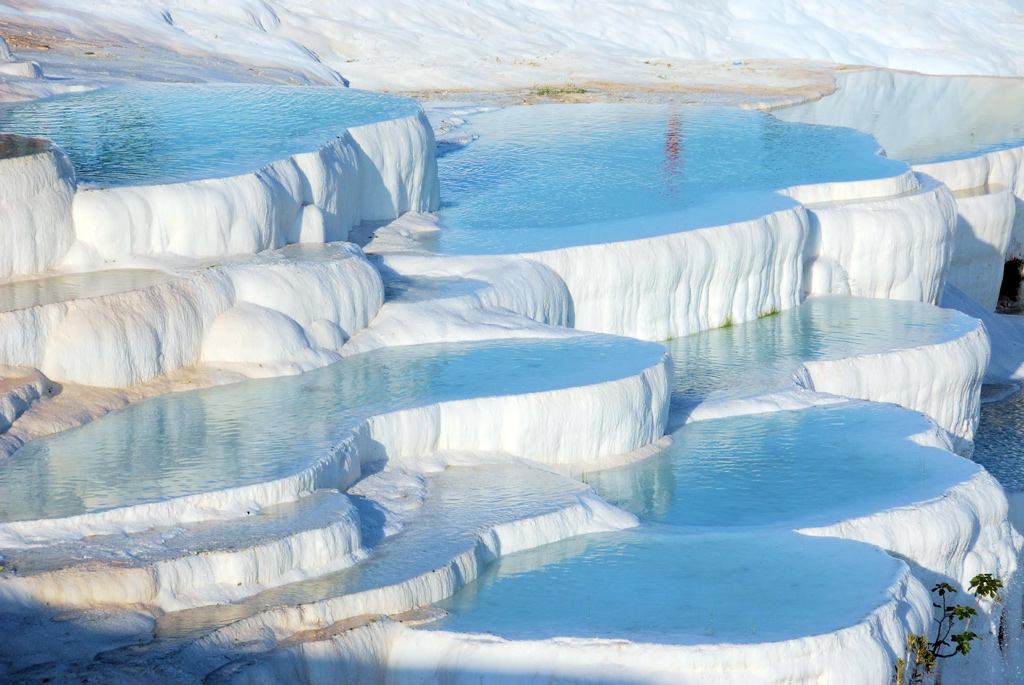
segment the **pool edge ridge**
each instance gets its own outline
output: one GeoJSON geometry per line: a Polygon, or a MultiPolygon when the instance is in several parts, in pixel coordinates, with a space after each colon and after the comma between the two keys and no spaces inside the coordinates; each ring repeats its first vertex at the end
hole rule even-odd
{"type": "Polygon", "coordinates": [[[436,210],[438,189],[432,132],[421,109],[409,116],[351,128],[313,151],[300,153],[241,175],[161,185],[82,189],[75,196],[71,213],[80,249],[108,261],[139,254],[171,253],[189,257],[210,257],[257,252],[299,242],[328,242],[348,239],[351,228],[366,220],[392,219],[406,212],[436,210]]]}

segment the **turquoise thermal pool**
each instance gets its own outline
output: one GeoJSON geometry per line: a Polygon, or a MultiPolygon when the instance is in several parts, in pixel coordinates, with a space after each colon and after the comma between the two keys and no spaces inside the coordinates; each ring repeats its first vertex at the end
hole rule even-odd
{"type": "Polygon", "coordinates": [[[667,341],[676,366],[671,444],[652,457],[627,466],[588,474],[586,480],[602,498],[639,516],[639,529],[574,539],[502,558],[479,580],[439,605],[451,614],[433,627],[454,631],[492,633],[505,638],[598,637],[676,644],[768,641],[829,632],[856,623],[883,602],[900,563],[879,550],[841,540],[810,538],[793,532],[799,528],[820,527],[935,498],[979,472],[979,465],[940,449],[918,445],[911,437],[934,429],[924,416],[889,405],[851,401],[805,409],[684,423],[682,406],[710,397],[764,393],[785,384],[802,361],[832,359],[946,342],[973,330],[976,322],[957,312],[920,303],[843,297],[812,298],[795,309],[759,320],[667,341]]]}
{"type": "Polygon", "coordinates": [[[436,246],[440,252],[459,254],[524,252],[639,238],[751,219],[795,204],[772,192],[795,185],[896,176],[906,170],[906,165],[877,155],[877,142],[854,130],[783,123],[767,114],[738,110],[640,105],[589,104],[512,107],[471,117],[470,128],[480,138],[438,160],[442,191],[441,233],[436,246]]]}
{"type": "Polygon", "coordinates": [[[440,605],[451,615],[429,627],[459,632],[494,634],[507,639],[533,640],[560,637],[620,639],[665,644],[754,643],[798,638],[832,631],[855,624],[884,602],[903,564],[876,548],[843,540],[809,537],[783,530],[760,533],[711,533],[689,537],[661,530],[641,529],[580,537],[501,558],[476,581],[440,605]]]}
{"type": "Polygon", "coordinates": [[[936,497],[955,484],[970,478],[980,469],[976,464],[945,451],[912,443],[911,436],[931,430],[929,422],[920,415],[888,405],[857,402],[848,402],[801,410],[748,415],[689,423],[674,430],[672,444],[653,458],[625,467],[589,474],[586,479],[603,497],[651,522],[683,528],[784,526],[790,528],[829,525],[838,521],[936,497]]]}
{"type": "Polygon", "coordinates": [[[325,454],[351,428],[372,415],[444,401],[568,388],[631,376],[659,363],[665,352],[660,345],[601,335],[563,340],[519,340],[469,344],[396,347],[350,357],[328,367],[296,376],[253,381],[147,399],[79,428],[32,441],[0,464],[0,521],[61,517],[273,480],[294,473],[325,454]]]}
{"type": "Polygon", "coordinates": [[[50,139],[69,154],[80,182],[101,187],[162,184],[243,174],[298,153],[310,152],[343,134],[349,128],[414,115],[420,107],[412,98],[342,88],[233,85],[158,85],[138,84],[0,106],[0,131],[50,139]]]}
{"type": "Polygon", "coordinates": [[[671,644],[774,641],[830,632],[856,623],[882,603],[902,564],[879,549],[841,540],[803,536],[792,531],[795,527],[825,525],[936,497],[978,471],[977,465],[942,450],[918,446],[905,438],[929,428],[926,418],[886,405],[852,402],[827,407],[691,423],[675,431],[672,445],[653,459],[587,477],[600,496],[640,516],[638,529],[578,538],[502,558],[476,582],[439,605],[452,615],[432,626],[459,632],[485,632],[511,639],[566,637],[615,638],[671,644]]]}
{"type": "Polygon", "coordinates": [[[795,308],[753,321],[673,339],[664,343],[670,349],[675,365],[675,399],[686,403],[713,397],[750,395],[774,390],[787,383],[802,361],[828,360],[946,342],[963,336],[977,325],[974,320],[956,311],[916,302],[835,296],[809,298],[795,308]]]}

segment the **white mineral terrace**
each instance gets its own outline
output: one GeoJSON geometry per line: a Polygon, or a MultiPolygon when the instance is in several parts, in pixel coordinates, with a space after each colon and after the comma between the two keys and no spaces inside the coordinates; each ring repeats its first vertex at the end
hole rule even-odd
{"type": "MultiPolygon", "coordinates": [[[[931,586],[945,581],[965,592],[972,576],[989,572],[1007,583],[1001,603],[983,602],[970,628],[982,637],[968,656],[943,664],[943,682],[1019,683],[1023,672],[1021,546],[1004,488],[972,460],[983,385],[1024,379],[1024,322],[996,311],[1005,263],[1024,257],[1024,149],[1009,128],[966,150],[963,131],[920,130],[903,150],[886,139],[907,120],[989,90],[984,82],[871,71],[841,74],[838,94],[778,113],[579,104],[487,111],[364,93],[324,128],[305,128],[284,148],[257,135],[236,164],[147,155],[141,137],[122,166],[89,159],[88,132],[60,129],[63,146],[23,135],[4,135],[0,183],[0,680],[68,682],[512,682],[889,683],[908,636],[932,625],[931,586]],[[630,158],[664,172],[658,192],[642,195],[653,183],[630,158]],[[543,155],[561,144],[575,150],[568,168],[543,155]],[[460,119],[436,150],[432,123],[460,119]],[[529,129],[543,121],[590,121],[578,129],[529,129]]],[[[0,112],[12,134],[37,134],[49,110],[92,107],[89,94],[0,112]]],[[[233,116],[231,102],[287,101],[290,89],[224,89],[214,119],[233,116]]],[[[186,85],[148,91],[100,91],[99,97],[146,103],[192,97],[186,85]]],[[[990,107],[992,128],[1024,118],[1024,108],[990,107]]],[[[202,98],[170,125],[201,127],[202,98]]],[[[283,138],[289,119],[280,112],[267,126],[283,138]]]]}

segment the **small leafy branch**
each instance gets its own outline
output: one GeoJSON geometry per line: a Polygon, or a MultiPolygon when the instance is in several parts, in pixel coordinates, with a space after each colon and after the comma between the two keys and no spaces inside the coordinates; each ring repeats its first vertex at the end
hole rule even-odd
{"type": "Polygon", "coordinates": [[[929,643],[923,634],[908,634],[906,655],[896,661],[894,682],[898,685],[923,685],[937,674],[936,667],[939,660],[970,653],[972,641],[983,639],[970,629],[971,619],[978,615],[978,607],[982,599],[992,599],[998,603],[997,593],[1003,586],[1003,582],[989,574],[979,574],[970,581],[969,590],[975,598],[973,606],[949,604],[957,590],[947,583],[939,583],[932,588],[932,593],[938,596],[941,603],[933,602],[933,607],[940,610],[940,617],[935,619],[936,629],[934,639],[929,643]],[[960,632],[953,632],[958,623],[962,623],[960,632]]]}

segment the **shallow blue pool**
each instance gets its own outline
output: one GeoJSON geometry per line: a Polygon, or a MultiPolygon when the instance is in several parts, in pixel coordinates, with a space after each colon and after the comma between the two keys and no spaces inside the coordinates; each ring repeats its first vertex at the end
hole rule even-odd
{"type": "Polygon", "coordinates": [[[586,479],[605,499],[634,513],[646,521],[685,528],[782,526],[792,528],[827,525],[846,519],[933,498],[979,471],[979,465],[940,449],[914,444],[909,437],[933,429],[924,416],[884,404],[852,402],[801,410],[741,416],[686,424],[672,432],[673,443],[655,457],[624,467],[590,474],[586,479]]]}
{"type": "Polygon", "coordinates": [[[100,296],[141,289],[171,280],[173,276],[169,273],[147,269],[113,269],[91,272],[50,275],[0,284],[0,312],[39,306],[59,302],[100,296]]]}
{"type": "Polygon", "coordinates": [[[887,591],[903,564],[876,548],[843,540],[809,537],[785,531],[758,533],[710,533],[699,536],[682,536],[657,528],[642,529],[575,538],[499,559],[475,582],[439,605],[451,613],[446,619],[429,627],[461,632],[490,633],[509,639],[544,639],[558,637],[609,638],[665,644],[743,643],[775,641],[826,633],[857,623],[889,599],[887,591]]]}
{"type": "Polygon", "coordinates": [[[742,396],[772,391],[787,383],[803,361],[835,359],[945,342],[961,337],[976,327],[976,321],[954,310],[940,308],[925,303],[839,296],[809,298],[795,308],[757,320],[665,341],[675,363],[675,393],[679,401],[693,402],[712,397],[742,396]]]}
{"type": "Polygon", "coordinates": [[[323,455],[347,430],[370,415],[449,400],[554,390],[627,377],[660,362],[666,350],[660,345],[603,335],[565,340],[519,340],[453,345],[429,345],[390,348],[350,357],[328,367],[296,376],[259,380],[145,400],[82,427],[28,443],[0,465],[0,521],[58,517],[261,482],[291,474],[323,455]]]}
{"type": "Polygon", "coordinates": [[[598,637],[673,644],[774,641],[825,633],[857,623],[884,601],[902,563],[877,548],[848,541],[799,535],[792,529],[828,524],[935,497],[977,471],[978,465],[947,452],[914,444],[905,438],[930,427],[925,417],[888,405],[853,402],[801,411],[747,416],[689,424],[673,433],[674,444],[652,459],[618,469],[592,474],[587,480],[601,496],[641,517],[639,529],[580,537],[499,559],[479,580],[439,605],[451,614],[435,627],[456,631],[492,633],[510,639],[542,639],[554,637],[598,637]]]}
{"type": "Polygon", "coordinates": [[[420,105],[412,98],[340,88],[233,85],[141,84],[48,98],[0,107],[0,131],[52,139],[70,155],[80,181],[102,187],[161,184],[242,174],[297,153],[313,151],[352,127],[409,116],[417,112],[420,105]]]}
{"type": "Polygon", "coordinates": [[[878,145],[868,136],[852,130],[784,123],[764,113],[728,109],[647,105],[586,104],[512,107],[471,117],[470,129],[480,136],[473,143],[438,159],[442,191],[442,231],[436,248],[445,253],[514,253],[651,236],[753,218],[794,204],[772,192],[793,185],[894,176],[906,170],[905,164],[875,155],[878,145]]]}

